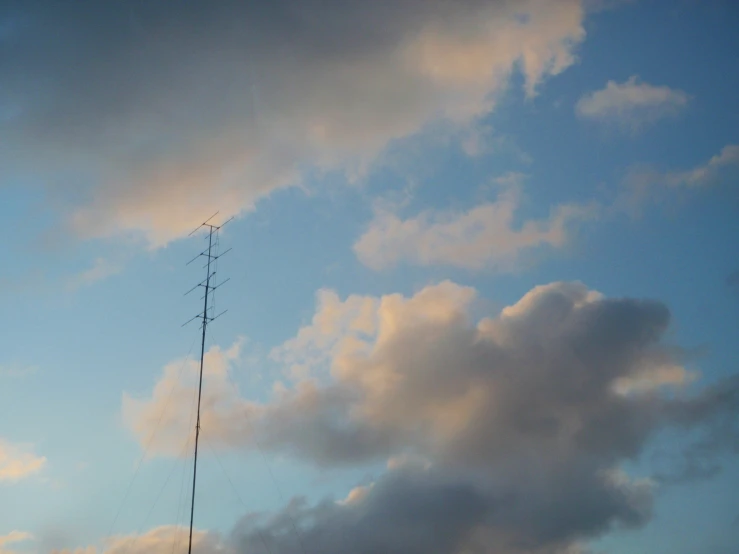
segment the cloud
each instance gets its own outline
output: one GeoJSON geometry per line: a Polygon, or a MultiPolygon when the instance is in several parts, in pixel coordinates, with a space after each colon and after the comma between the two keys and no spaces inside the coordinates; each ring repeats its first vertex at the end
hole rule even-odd
{"type": "Polygon", "coordinates": [[[0,535],[0,554],[15,554],[15,551],[7,548],[8,545],[20,542],[30,541],[34,538],[31,533],[19,531],[13,531],[6,535],[0,535]]]}
{"type": "Polygon", "coordinates": [[[615,390],[621,394],[627,394],[642,393],[657,390],[666,386],[683,386],[695,381],[698,377],[697,373],[688,371],[679,365],[666,365],[654,365],[638,373],[637,375],[620,378],[614,383],[615,390]]]}
{"type": "Polygon", "coordinates": [[[22,378],[36,374],[38,371],[38,366],[22,365],[0,365],[0,377],[22,378]]]}
{"type": "Polygon", "coordinates": [[[499,183],[501,191],[496,201],[483,203],[465,212],[451,211],[427,211],[407,219],[402,219],[392,211],[382,208],[376,210],[375,217],[365,232],[354,245],[354,251],[362,263],[375,270],[381,270],[404,262],[417,265],[446,265],[475,270],[488,269],[509,270],[515,267],[522,256],[542,248],[561,248],[568,242],[570,229],[574,224],[594,215],[597,207],[572,204],[563,204],[555,207],[548,218],[543,220],[527,220],[518,225],[514,219],[520,207],[520,175],[506,175],[499,183]]]}
{"type": "Polygon", "coordinates": [[[270,358],[288,367],[288,376],[294,380],[300,380],[310,375],[312,369],[331,360],[332,356],[339,352],[342,346],[342,338],[355,333],[371,336],[376,332],[376,312],[378,305],[378,299],[357,295],[352,295],[342,302],[335,291],[324,289],[317,293],[316,298],[318,307],[310,325],[302,327],[296,336],[270,351],[270,358]]]}
{"type": "Polygon", "coordinates": [[[575,111],[580,117],[598,122],[615,126],[625,131],[637,132],[661,119],[675,116],[688,106],[690,98],[685,92],[664,86],[656,86],[639,81],[635,75],[623,83],[608,81],[605,88],[584,95],[576,104],[575,111]]]}
{"type": "MultiPolygon", "coordinates": [[[[739,379],[730,378],[703,389],[696,381],[697,375],[681,366],[679,349],[662,341],[671,319],[667,307],[656,301],[621,298],[610,299],[580,283],[557,282],[533,288],[516,303],[486,317],[477,316],[485,304],[474,289],[445,281],[406,297],[397,293],[380,297],[353,295],[343,300],[331,291],[319,291],[315,318],[274,352],[274,359],[302,367],[291,384],[275,386],[271,400],[259,403],[243,397],[228,375],[242,354],[235,346],[226,351],[214,348],[207,353],[213,363],[204,386],[203,432],[213,448],[247,450],[256,447],[320,466],[355,466],[390,459],[385,474],[340,501],[328,499],[313,506],[298,498],[276,514],[248,514],[234,530],[232,549],[249,553],[266,541],[274,554],[298,549],[293,527],[296,523],[305,543],[327,554],[343,552],[349,544],[357,552],[452,553],[494,551],[510,554],[567,553],[613,529],[639,527],[649,521],[658,484],[669,482],[662,475],[640,478],[623,473],[622,463],[639,457],[657,434],[667,430],[683,433],[686,449],[674,456],[666,470],[675,476],[700,453],[702,463],[717,463],[738,444],[739,379]]],[[[143,442],[151,415],[161,412],[170,393],[175,401],[153,446],[158,454],[176,455],[188,434],[187,416],[196,386],[195,372],[175,380],[170,365],[150,396],[124,400],[124,420],[143,442]]]]}
{"type": "Polygon", "coordinates": [[[28,447],[21,445],[13,444],[1,438],[0,439],[0,483],[4,481],[14,482],[41,471],[48,461],[45,457],[35,455],[28,447]]]}
{"type": "Polygon", "coordinates": [[[642,207],[647,201],[657,199],[677,190],[685,190],[700,189],[719,183],[739,167],[739,144],[730,144],[723,147],[719,153],[713,156],[706,162],[689,169],[673,171],[661,171],[653,167],[648,166],[634,167],[630,169],[624,180],[624,192],[615,205],[615,209],[626,209],[630,211],[635,211],[642,207]]]}
{"type": "MultiPolygon", "coordinates": [[[[193,418],[199,373],[199,361],[190,358],[174,361],[165,366],[162,377],[155,386],[150,399],[137,398],[124,391],[122,398],[122,418],[140,441],[150,445],[149,451],[151,455],[181,455],[187,442],[193,440],[195,423],[193,418]]],[[[225,350],[215,345],[204,356],[204,387],[202,399],[203,413],[200,424],[211,433],[224,423],[220,413],[233,394],[227,379],[230,366],[240,358],[242,343],[241,339],[225,350]]]]}
{"type": "Polygon", "coordinates": [[[390,554],[451,554],[461,552],[481,552],[561,554],[575,553],[579,539],[619,523],[627,527],[638,525],[648,516],[651,503],[649,485],[606,476],[592,489],[575,487],[552,491],[552,499],[535,493],[525,498],[526,490],[511,491],[504,484],[484,485],[436,470],[405,468],[389,472],[353,502],[336,504],[328,502],[312,507],[298,500],[284,511],[264,521],[254,516],[245,518],[234,532],[237,552],[254,552],[269,543],[272,554],[285,554],[296,551],[296,538],[286,530],[288,521],[295,521],[302,528],[301,537],[305,544],[327,554],[337,554],[350,550],[361,553],[382,552],[390,554]],[[550,502],[560,500],[559,511],[552,511],[550,502]]]}
{"type": "Polygon", "coordinates": [[[719,154],[714,156],[704,164],[697,166],[690,170],[667,173],[663,175],[662,182],[669,186],[676,187],[680,186],[693,187],[701,187],[709,185],[717,181],[725,170],[735,166],[739,165],[739,144],[732,144],[724,147],[719,154]]]}
{"type": "MultiPolygon", "coordinates": [[[[324,502],[310,507],[302,498],[294,499],[283,511],[270,515],[257,513],[247,514],[235,527],[228,537],[196,530],[194,534],[194,549],[200,552],[221,552],[231,554],[261,552],[284,554],[305,551],[338,554],[350,551],[362,554],[380,552],[391,554],[451,554],[457,552],[488,552],[492,548],[504,553],[577,553],[566,533],[552,532],[558,525],[543,521],[548,515],[547,498],[538,499],[540,513],[523,513],[520,500],[509,497],[501,490],[492,490],[435,470],[404,467],[393,470],[372,486],[356,489],[348,501],[324,502]],[[543,535],[537,538],[548,546],[543,549],[536,547],[529,533],[535,528],[543,535]]],[[[111,538],[103,551],[112,553],[185,552],[187,529],[166,525],[143,534],[111,538]]],[[[600,494],[615,494],[621,512],[614,519],[621,517],[627,526],[638,524],[649,511],[649,485],[614,476],[603,478],[600,494]]],[[[602,513],[581,513],[580,527],[594,529],[612,523],[602,519],[602,513]]],[[[55,550],[52,554],[96,554],[96,547],[72,550],[55,550]]],[[[597,492],[585,501],[597,509],[597,492]]],[[[562,509],[560,521],[575,515],[562,509]]],[[[572,490],[566,494],[574,500],[581,491],[572,490]]]]}
{"type": "Polygon", "coordinates": [[[500,1],[461,0],[453,3],[408,0],[380,4],[357,1],[280,0],[273,2],[214,3],[200,0],[181,6],[147,2],[101,3],[88,0],[71,5],[40,1],[16,6],[11,32],[2,46],[14,52],[1,71],[0,105],[8,115],[2,126],[0,159],[7,177],[22,175],[46,183],[50,203],[62,210],[70,226],[83,238],[141,234],[155,247],[185,234],[206,215],[220,208],[225,216],[244,212],[275,189],[298,184],[305,167],[337,168],[351,172],[362,171],[393,139],[413,135],[439,117],[463,125],[494,108],[496,95],[507,87],[511,73],[521,70],[527,95],[534,95],[545,78],[558,74],[574,63],[574,49],[584,38],[584,10],[579,0],[552,3],[544,0],[500,1]]]}
{"type": "Polygon", "coordinates": [[[122,271],[123,267],[121,263],[112,261],[106,258],[98,257],[94,261],[92,266],[85,270],[71,277],[68,281],[68,288],[72,290],[85,286],[88,286],[112,276],[122,271]]]}
{"type": "Polygon", "coordinates": [[[677,455],[673,452],[658,451],[655,458],[658,463],[660,456],[668,456],[668,462],[659,464],[654,476],[656,481],[669,484],[706,479],[715,476],[722,471],[721,460],[726,454],[739,454],[739,419],[736,412],[739,401],[739,376],[734,375],[705,388],[700,398],[684,409],[672,408],[677,411],[672,414],[677,424],[686,427],[691,427],[697,420],[708,424],[702,433],[677,455]]]}
{"type": "MultiPolygon", "coordinates": [[[[319,292],[319,308],[312,322],[275,351],[277,357],[302,366],[301,378],[291,387],[277,387],[272,403],[258,404],[243,399],[228,379],[230,368],[240,357],[240,342],[224,351],[215,346],[206,355],[203,426],[219,446],[249,446],[255,429],[263,446],[288,450],[321,464],[354,462],[399,454],[402,448],[437,459],[501,463],[518,452],[532,456],[556,439],[563,463],[589,447],[608,457],[639,449],[650,433],[661,425],[676,423],[677,414],[706,399],[663,398],[658,391],[683,387],[696,380],[696,374],[681,367],[674,350],[659,342],[670,321],[666,307],[656,302],[605,298],[577,283],[556,283],[536,288],[497,315],[472,322],[470,315],[479,301],[476,290],[445,282],[423,289],[409,299],[397,294],[378,298],[353,295],[343,301],[330,291],[319,292]],[[603,425],[611,430],[610,440],[602,443],[598,436],[603,425]],[[529,406],[532,398],[538,399],[536,411],[529,406]]],[[[191,405],[198,365],[192,361],[179,376],[177,363],[168,365],[150,397],[135,398],[124,395],[123,418],[142,440],[168,397],[175,404],[191,405]]],[[[185,438],[187,410],[173,408],[164,417],[163,429],[185,438]]],[[[172,445],[163,451],[174,455],[180,450],[172,445]]]]}
{"type": "MultiPolygon", "coordinates": [[[[109,554],[173,554],[186,553],[188,548],[188,528],[170,525],[156,527],[142,534],[136,534],[116,536],[106,539],[102,545],[91,545],[86,547],[58,549],[52,550],[52,554],[95,554],[99,552],[109,554]]],[[[219,536],[215,533],[193,529],[193,550],[213,554],[220,551],[228,552],[225,545],[219,536]]]]}

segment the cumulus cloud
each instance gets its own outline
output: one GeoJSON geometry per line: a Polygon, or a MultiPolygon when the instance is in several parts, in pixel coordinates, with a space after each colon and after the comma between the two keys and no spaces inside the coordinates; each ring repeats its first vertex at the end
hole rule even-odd
{"type": "Polygon", "coordinates": [[[182,235],[218,207],[227,215],[241,213],[276,188],[298,184],[302,168],[313,165],[360,172],[392,139],[412,135],[440,117],[462,125],[493,108],[496,94],[505,88],[513,71],[522,71],[527,95],[534,95],[540,82],[573,64],[575,48],[584,38],[584,9],[579,0],[548,0],[428,2],[421,0],[387,2],[291,0],[215,3],[202,0],[175,7],[152,2],[101,3],[88,0],[71,4],[44,1],[6,5],[0,16],[9,30],[0,47],[13,53],[2,66],[0,157],[6,176],[22,175],[48,184],[49,198],[64,210],[72,229],[86,238],[142,233],[153,247],[182,235]]]}
{"type": "Polygon", "coordinates": [[[371,337],[376,331],[376,312],[378,305],[378,299],[359,295],[351,295],[343,302],[335,291],[323,289],[316,294],[317,310],[310,324],[301,328],[295,337],[272,349],[270,353],[271,358],[287,367],[289,376],[294,380],[299,380],[310,375],[312,369],[322,364],[329,363],[331,359],[340,349],[344,337],[357,332],[371,337]]]}
{"type": "MultiPolygon", "coordinates": [[[[656,434],[665,430],[683,431],[690,446],[669,468],[675,475],[700,452],[702,462],[716,461],[738,441],[739,381],[730,378],[703,390],[695,384],[696,375],[682,366],[678,349],[662,341],[671,319],[667,307],[657,301],[607,298],[579,283],[554,283],[537,287],[499,313],[478,317],[483,305],[474,289],[446,281],[423,289],[408,298],[398,293],[379,297],[353,295],[343,300],[331,291],[320,291],[314,320],[272,353],[274,358],[300,367],[291,384],[276,386],[268,403],[244,399],[227,374],[240,355],[235,347],[228,356],[216,348],[208,353],[216,363],[205,379],[203,429],[211,446],[222,449],[261,448],[322,466],[357,465],[389,458],[387,471],[371,485],[356,490],[345,499],[310,505],[298,498],[277,514],[248,514],[233,532],[233,549],[250,553],[267,541],[273,553],[291,552],[297,548],[293,525],[297,523],[305,542],[328,554],[346,551],[422,553],[501,552],[517,554],[571,553],[582,544],[613,529],[638,527],[650,520],[656,481],[627,475],[620,469],[624,461],[639,457],[656,434]]],[[[175,380],[168,369],[150,396],[124,401],[125,421],[143,441],[148,416],[160,411],[169,393],[191,402],[195,377],[175,380]]],[[[166,427],[154,446],[159,453],[176,454],[187,433],[187,410],[179,408],[164,418],[166,427]]]]}
{"type": "Polygon", "coordinates": [[[515,267],[522,256],[542,248],[561,248],[568,242],[570,228],[576,223],[593,216],[597,210],[595,205],[562,204],[552,209],[549,218],[541,220],[527,220],[518,225],[515,220],[521,202],[519,182],[522,176],[510,175],[500,180],[501,192],[495,201],[481,204],[467,211],[427,211],[404,220],[392,211],[382,208],[377,210],[373,221],[354,245],[354,250],[360,261],[372,269],[381,270],[403,262],[419,265],[446,265],[476,270],[487,269],[509,270],[515,267]]]}
{"type": "Polygon", "coordinates": [[[657,86],[639,81],[635,75],[622,83],[608,81],[605,88],[585,94],[577,103],[575,109],[577,114],[581,117],[601,123],[609,124],[630,132],[635,132],[664,118],[675,116],[688,106],[690,96],[683,91],[664,86],[657,86]]]}
{"type": "Polygon", "coordinates": [[[34,454],[28,446],[14,444],[0,438],[0,482],[7,481],[16,481],[22,479],[38,472],[44,467],[47,461],[45,457],[34,454]]]}

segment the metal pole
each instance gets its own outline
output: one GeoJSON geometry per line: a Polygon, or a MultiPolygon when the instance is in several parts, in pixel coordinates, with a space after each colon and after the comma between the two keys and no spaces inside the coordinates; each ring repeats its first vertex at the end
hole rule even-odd
{"type": "Polygon", "coordinates": [[[189,533],[188,554],[192,553],[192,540],[194,516],[196,476],[197,472],[198,444],[200,428],[200,413],[202,389],[204,361],[204,352],[206,336],[206,329],[208,321],[208,298],[210,290],[210,281],[211,275],[210,268],[212,257],[212,243],[214,227],[210,226],[208,251],[207,274],[204,299],[204,307],[202,323],[202,335],[198,394],[197,411],[193,474],[192,494],[191,505],[191,513],[189,533]]]}

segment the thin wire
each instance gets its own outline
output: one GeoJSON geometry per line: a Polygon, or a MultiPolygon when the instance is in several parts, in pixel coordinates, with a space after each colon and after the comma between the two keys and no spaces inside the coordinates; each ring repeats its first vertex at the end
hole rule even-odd
{"type": "MultiPolygon", "coordinates": [[[[180,531],[182,527],[181,523],[184,513],[185,502],[183,502],[185,477],[188,471],[186,471],[188,466],[187,462],[190,458],[186,457],[182,467],[180,492],[179,492],[177,505],[177,510],[175,518],[175,526],[172,543],[171,554],[173,554],[179,545],[180,531]]],[[[187,446],[189,446],[189,438],[188,440],[187,446]]]]}
{"type": "MultiPolygon", "coordinates": [[[[177,467],[179,460],[176,460],[173,464],[167,477],[147,515],[139,529],[139,531],[129,547],[129,551],[132,550],[138,540],[142,535],[143,530],[150,518],[170,480],[172,475],[174,474],[174,469],[177,467]]],[[[180,456],[184,456],[190,441],[189,442],[189,437],[183,448],[180,456]]]]}
{"type": "MultiPolygon", "coordinates": [[[[177,459],[173,464],[164,484],[160,490],[144,521],[140,527],[137,535],[129,548],[129,550],[133,548],[144,529],[169,482],[177,465],[177,459]]],[[[189,431],[188,435],[179,457],[183,458],[182,462],[183,468],[183,473],[186,466],[187,458],[186,454],[190,443],[189,431]]],[[[194,406],[191,406],[190,417],[190,422],[192,419],[194,406]]],[[[175,537],[177,533],[175,530],[175,537]]]]}
{"type": "MultiPolygon", "coordinates": [[[[255,432],[254,427],[247,411],[244,416],[248,424],[255,444],[265,465],[277,492],[281,503],[285,505],[285,499],[280,485],[274,474],[272,467],[259,441],[255,432]]],[[[287,516],[289,519],[294,532],[297,537],[301,547],[303,554],[306,554],[306,549],[304,545],[302,534],[294,519],[288,511],[287,516]]],[[[229,383],[236,393],[239,394],[239,389],[228,370],[226,373],[229,383]]],[[[345,528],[341,534],[342,541],[346,546],[346,531],[345,528]]],[[[216,343],[215,338],[210,330],[208,332],[212,345],[216,343]]],[[[337,516],[335,514],[329,517],[330,522],[337,516]]]]}
{"type": "MultiPolygon", "coordinates": [[[[233,482],[215,451],[207,439],[203,437],[204,441],[213,455],[227,480],[229,483],[235,495],[242,505],[248,512],[248,507],[242,498],[233,482]]],[[[269,554],[273,554],[262,532],[257,529],[257,533],[263,545],[269,554]]]]}
{"type": "MultiPolygon", "coordinates": [[[[257,438],[252,424],[247,414],[245,414],[245,418],[250,428],[256,446],[268,471],[274,486],[278,493],[281,503],[285,504],[284,496],[265,454],[257,438]]],[[[291,513],[288,510],[287,515],[296,538],[301,550],[302,554],[307,554],[307,550],[301,533],[291,513]]],[[[222,470],[226,476],[236,494],[236,489],[217,456],[215,456],[222,470]]],[[[230,373],[226,370],[226,374],[231,385],[238,394],[238,388],[231,377],[230,373]]],[[[217,343],[211,331],[206,328],[206,332],[211,340],[211,347],[217,343]]],[[[215,243],[217,249],[219,245],[219,235],[217,232],[215,243]]],[[[239,496],[240,501],[246,506],[239,496]]],[[[218,263],[217,257],[214,263],[218,263]]]]}
{"type": "MultiPolygon", "coordinates": [[[[172,387],[169,392],[168,396],[160,413],[156,424],[146,443],[143,453],[137,464],[136,468],[117,511],[112,523],[106,536],[110,537],[124,505],[132,489],[134,483],[142,466],[143,461],[146,459],[149,449],[158,430],[171,399],[174,391],[174,387],[172,387]]],[[[178,372],[178,378],[181,377],[182,372],[189,359],[195,344],[197,335],[193,340],[188,352],[181,365],[178,372]]]]}
{"type": "MultiPolygon", "coordinates": [[[[265,465],[282,504],[286,503],[280,486],[275,476],[264,452],[258,440],[252,424],[247,412],[245,412],[245,417],[255,443],[265,465]]],[[[307,554],[301,531],[289,511],[285,513],[287,514],[301,550],[303,554],[307,554]]],[[[237,394],[240,393],[228,370],[226,372],[229,382],[237,394]]],[[[216,344],[215,340],[211,332],[209,332],[210,339],[212,344],[216,344]]]]}
{"type": "MultiPolygon", "coordinates": [[[[179,545],[180,539],[180,522],[185,514],[186,506],[183,500],[187,464],[183,464],[183,468],[181,480],[181,484],[178,503],[178,508],[175,521],[177,526],[174,534],[171,554],[174,554],[175,550],[179,545]]],[[[190,431],[192,427],[192,421],[195,409],[195,404],[197,399],[196,390],[194,390],[191,405],[190,415],[187,428],[188,432],[187,444],[189,447],[190,439],[190,431]]]]}

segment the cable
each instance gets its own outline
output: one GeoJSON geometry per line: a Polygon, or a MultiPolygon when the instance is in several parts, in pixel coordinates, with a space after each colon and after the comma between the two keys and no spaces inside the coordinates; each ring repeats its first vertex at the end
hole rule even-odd
{"type": "MultiPolygon", "coordinates": [[[[179,460],[175,460],[165,481],[141,526],[137,534],[129,548],[131,550],[141,535],[153,512],[169,482],[173,474],[179,460]]],[[[189,429],[191,425],[188,425],[188,435],[178,458],[183,458],[183,475],[187,459],[186,453],[190,442],[189,429]]],[[[194,407],[194,403],[192,404],[190,414],[190,424],[192,421],[194,407]]],[[[175,531],[175,538],[177,535],[177,531],[175,531]]]]}
{"type": "MultiPolygon", "coordinates": [[[[245,412],[245,418],[249,427],[256,446],[264,462],[274,486],[278,493],[281,503],[285,504],[284,496],[278,482],[275,477],[271,467],[263,450],[259,442],[253,426],[247,412],[245,412]]],[[[295,520],[289,512],[286,512],[300,547],[303,554],[307,554],[307,550],[304,543],[303,539],[295,520]]],[[[229,382],[237,394],[239,393],[238,388],[228,371],[225,371],[229,382]]],[[[216,344],[215,338],[209,333],[212,345],[216,344]]]]}
{"type": "MultiPolygon", "coordinates": [[[[106,536],[110,537],[124,505],[132,489],[134,483],[142,466],[143,462],[146,458],[150,447],[162,421],[164,414],[167,409],[174,391],[174,386],[170,391],[160,414],[154,428],[147,441],[142,455],[138,462],[133,475],[129,483],[123,498],[119,506],[112,523],[106,536]]],[[[182,364],[178,372],[178,378],[180,377],[185,366],[188,361],[194,347],[197,337],[194,337],[191,345],[187,354],[183,360],[182,364]]]]}
{"type": "MultiPolygon", "coordinates": [[[[176,466],[178,465],[179,460],[175,460],[166,479],[149,511],[146,516],[137,534],[128,549],[132,550],[139,538],[140,538],[144,528],[148,522],[153,512],[169,482],[176,466]]],[[[181,452],[181,456],[185,454],[189,441],[189,437],[181,452]]]]}
{"type": "MultiPolygon", "coordinates": [[[[240,495],[237,489],[215,451],[207,439],[203,437],[204,441],[213,455],[227,480],[231,486],[233,492],[244,508],[244,509],[248,511],[248,507],[240,495]]],[[[271,550],[262,532],[257,529],[257,533],[268,554],[272,554],[271,550]]]]}
{"type": "MultiPolygon", "coordinates": [[[[178,502],[177,506],[178,508],[175,520],[177,526],[174,534],[172,548],[172,554],[174,554],[176,547],[179,546],[179,539],[180,521],[185,512],[185,505],[183,502],[184,488],[186,473],[186,464],[183,464],[183,468],[181,480],[181,484],[178,502]]],[[[187,428],[188,430],[187,446],[190,442],[190,438],[189,431],[192,427],[192,421],[195,409],[195,405],[197,398],[195,389],[193,392],[193,398],[191,405],[190,415],[187,428]]],[[[188,459],[187,455],[185,458],[188,459]]]]}
{"type": "MultiPolygon", "coordinates": [[[[258,451],[265,465],[282,504],[286,503],[281,487],[275,476],[268,459],[258,439],[252,423],[246,411],[244,415],[258,451]]],[[[303,554],[306,554],[303,537],[292,515],[289,512],[285,515],[289,518],[291,525],[300,545],[303,554]]],[[[231,374],[227,371],[226,373],[229,383],[238,396],[239,393],[238,386],[233,380],[231,374]]],[[[212,332],[208,331],[211,342],[211,346],[217,344],[212,332]]],[[[346,544],[347,540],[345,530],[341,535],[342,543],[346,544]]],[[[328,518],[327,522],[332,522],[337,516],[336,512],[328,518]]]]}
{"type": "MultiPolygon", "coordinates": [[[[171,554],[174,554],[179,544],[181,524],[182,517],[184,513],[184,507],[185,505],[183,501],[185,477],[187,473],[186,470],[188,466],[187,462],[190,458],[186,457],[182,467],[180,493],[179,491],[178,500],[176,505],[177,509],[174,523],[175,527],[172,542],[171,554]]],[[[189,439],[188,441],[188,447],[189,445],[189,439]]]]}

